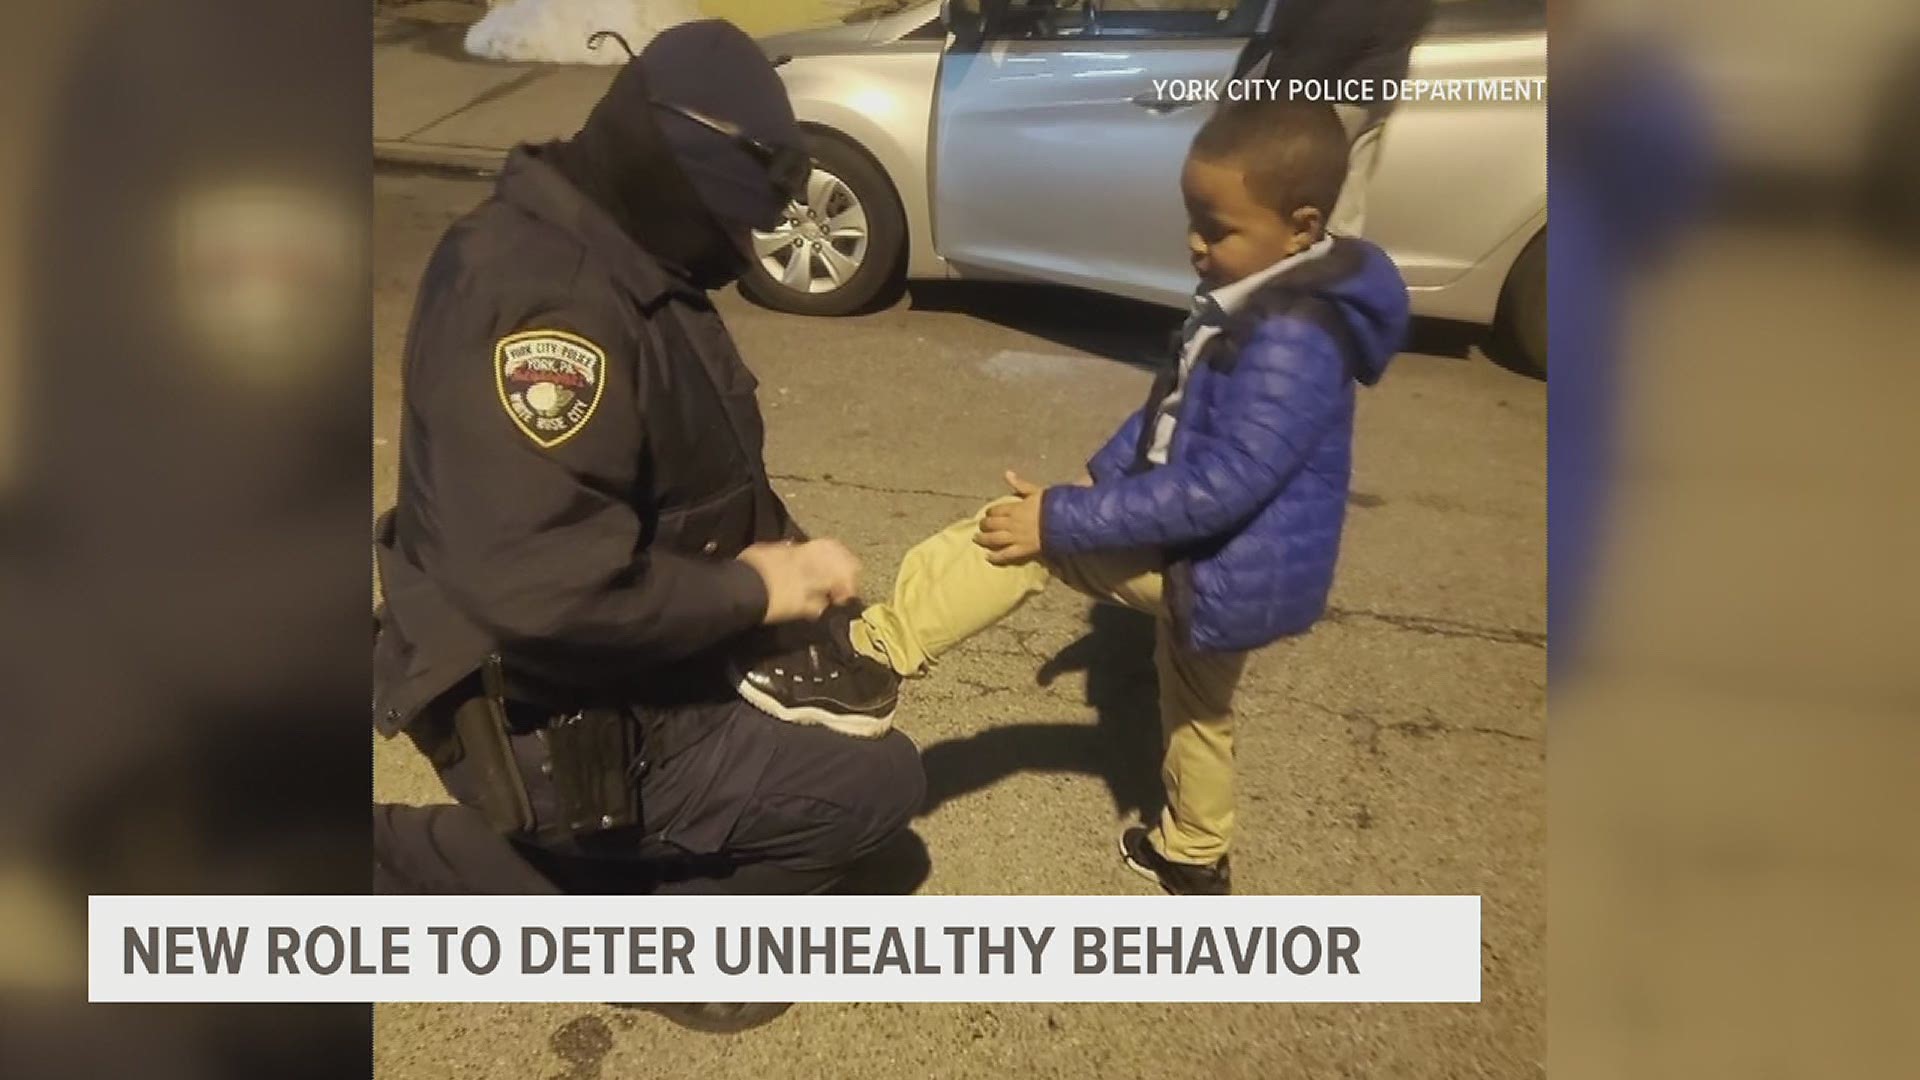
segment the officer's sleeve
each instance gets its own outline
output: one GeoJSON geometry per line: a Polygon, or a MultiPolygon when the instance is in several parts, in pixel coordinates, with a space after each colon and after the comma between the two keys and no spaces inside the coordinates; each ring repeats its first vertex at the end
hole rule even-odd
{"type": "Polygon", "coordinates": [[[640,366],[612,305],[572,302],[524,312],[489,340],[468,341],[432,357],[431,391],[409,407],[424,409],[432,504],[446,562],[438,573],[456,601],[512,656],[658,664],[694,654],[762,622],[768,599],[758,572],[734,559],[695,557],[649,547],[651,510],[635,501],[645,499],[648,446],[635,382],[640,366]]]}
{"type": "Polygon", "coordinates": [[[787,505],[776,497],[781,528],[780,532],[782,539],[792,543],[805,543],[813,539],[807,530],[796,520],[787,505]]]}

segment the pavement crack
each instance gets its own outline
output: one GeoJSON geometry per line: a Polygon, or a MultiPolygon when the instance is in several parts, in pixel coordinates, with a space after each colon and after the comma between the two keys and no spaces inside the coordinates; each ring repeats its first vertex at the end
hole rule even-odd
{"type": "Polygon", "coordinates": [[[966,677],[956,677],[954,682],[973,691],[972,696],[967,700],[976,701],[998,694],[1014,692],[1014,687],[989,683],[979,680],[966,677]]]}
{"type": "Polygon", "coordinates": [[[1507,739],[1513,741],[1532,743],[1538,743],[1542,740],[1536,736],[1522,734],[1501,729],[1478,726],[1454,729],[1464,733],[1477,734],[1507,739]]]}
{"type": "Polygon", "coordinates": [[[991,501],[995,496],[918,488],[902,488],[864,483],[840,479],[828,474],[817,477],[794,474],[769,473],[769,480],[814,484],[887,494],[924,496],[964,500],[980,504],[991,501]]]}
{"type": "Polygon", "coordinates": [[[1378,720],[1360,709],[1336,714],[1348,723],[1350,740],[1373,757],[1384,755],[1380,745],[1381,726],[1378,720]]]}
{"type": "Polygon", "coordinates": [[[1517,742],[1540,743],[1540,737],[1480,725],[1460,726],[1446,724],[1429,710],[1420,719],[1385,722],[1365,710],[1355,709],[1340,711],[1309,702],[1297,702],[1343,720],[1348,724],[1350,740],[1370,756],[1383,758],[1384,752],[1380,743],[1382,733],[1388,732],[1416,739],[1427,739],[1439,736],[1468,735],[1495,737],[1517,742]]]}
{"type": "Polygon", "coordinates": [[[1025,628],[1002,626],[999,629],[1012,636],[1021,653],[1031,659],[1043,662],[1053,659],[1048,652],[1034,644],[1035,639],[1042,633],[1038,628],[1025,628]]]}
{"type": "Polygon", "coordinates": [[[1509,644],[1545,649],[1546,633],[1507,627],[1497,627],[1432,616],[1370,611],[1329,606],[1325,616],[1329,621],[1340,622],[1357,619],[1370,620],[1412,632],[1443,637],[1476,640],[1499,644],[1509,644]]]}
{"type": "Polygon", "coordinates": [[[489,88],[451,111],[401,136],[399,141],[409,141],[434,127],[466,112],[471,109],[498,100],[550,74],[547,70],[534,70],[522,74],[489,88]]]}

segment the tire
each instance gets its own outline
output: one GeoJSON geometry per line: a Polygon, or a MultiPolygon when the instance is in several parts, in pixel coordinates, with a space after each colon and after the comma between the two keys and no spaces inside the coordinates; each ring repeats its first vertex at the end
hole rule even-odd
{"type": "Polygon", "coordinates": [[[740,281],[740,290],[748,299],[775,310],[814,316],[841,316],[863,311],[895,296],[903,280],[906,227],[900,201],[887,177],[863,152],[838,138],[810,134],[810,150],[816,162],[806,200],[789,205],[787,223],[773,233],[754,233],[756,258],[740,281]]]}
{"type": "Polygon", "coordinates": [[[1523,249],[1511,267],[1498,304],[1491,345],[1497,350],[1496,357],[1509,366],[1543,379],[1548,375],[1548,279],[1547,234],[1543,228],[1523,249]]]}

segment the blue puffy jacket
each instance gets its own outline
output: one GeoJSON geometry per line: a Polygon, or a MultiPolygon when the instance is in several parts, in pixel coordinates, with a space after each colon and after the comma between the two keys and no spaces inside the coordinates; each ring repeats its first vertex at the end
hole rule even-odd
{"type": "Polygon", "coordinates": [[[1178,639],[1201,651],[1244,651],[1308,629],[1324,612],[1336,562],[1349,485],[1356,383],[1373,385],[1402,343],[1409,317],[1406,285],[1386,253],[1363,240],[1340,238],[1326,254],[1279,275],[1256,292],[1208,343],[1189,375],[1166,465],[1149,465],[1147,421],[1173,386],[1174,372],[1162,374],[1145,408],[1131,416],[1088,464],[1095,486],[1049,488],[1043,506],[1043,547],[1061,556],[1108,549],[1158,547],[1167,553],[1167,602],[1178,639]]]}

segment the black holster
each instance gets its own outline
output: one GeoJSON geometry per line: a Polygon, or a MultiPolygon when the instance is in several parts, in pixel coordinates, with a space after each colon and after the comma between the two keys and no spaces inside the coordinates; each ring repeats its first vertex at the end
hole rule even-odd
{"type": "Polygon", "coordinates": [[[465,796],[496,830],[506,835],[552,842],[638,825],[641,821],[639,781],[647,767],[642,726],[632,710],[614,705],[562,712],[512,693],[498,656],[484,665],[475,686],[472,681],[423,714],[408,731],[419,748],[442,773],[458,765],[469,782],[465,796]],[[541,769],[558,808],[554,820],[539,820],[514,743],[516,736],[537,738],[545,754],[541,769]]]}
{"type": "Polygon", "coordinates": [[[558,831],[570,837],[632,827],[641,823],[640,779],[647,766],[640,724],[629,709],[603,706],[554,717],[539,734],[547,749],[559,812],[558,831]]]}

